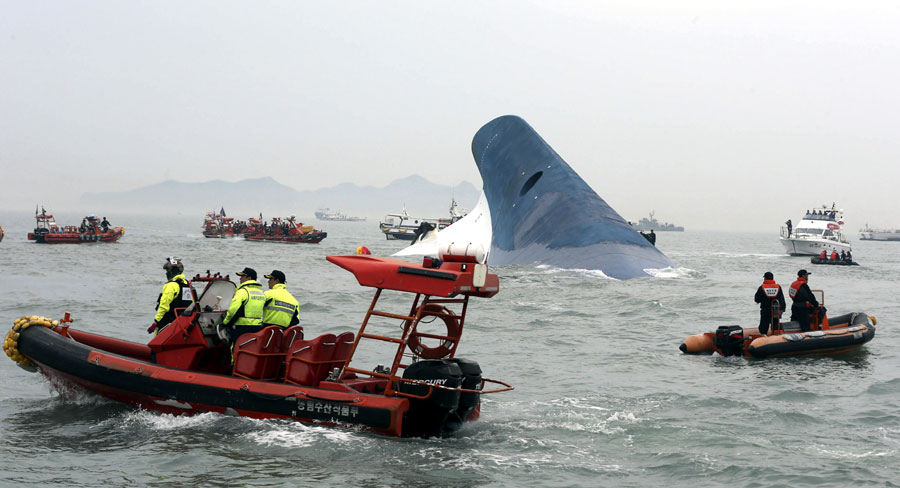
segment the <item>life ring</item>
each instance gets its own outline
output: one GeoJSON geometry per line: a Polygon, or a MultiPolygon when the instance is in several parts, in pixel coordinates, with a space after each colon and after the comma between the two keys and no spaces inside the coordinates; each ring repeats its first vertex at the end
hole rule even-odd
{"type": "MultiPolygon", "coordinates": [[[[430,347],[423,345],[420,339],[420,335],[417,331],[410,335],[407,344],[411,351],[417,356],[423,359],[440,359],[449,355],[458,342],[461,335],[461,329],[459,321],[456,315],[450,310],[438,304],[427,304],[420,307],[420,316],[415,325],[419,324],[423,318],[430,316],[440,317],[443,321],[447,329],[447,339],[442,340],[441,344],[435,347],[430,347]]],[[[408,320],[405,327],[409,327],[413,324],[408,320]]]]}

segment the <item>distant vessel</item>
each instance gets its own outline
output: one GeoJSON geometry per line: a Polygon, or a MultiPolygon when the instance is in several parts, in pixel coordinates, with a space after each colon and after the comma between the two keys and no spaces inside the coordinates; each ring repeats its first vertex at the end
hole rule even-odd
{"type": "Polygon", "coordinates": [[[870,228],[867,223],[864,228],[860,230],[860,240],[885,241],[900,241],[900,230],[896,229],[892,230],[880,229],[876,229],[870,228]]]}
{"type": "Polygon", "coordinates": [[[633,228],[638,231],[642,231],[646,232],[651,230],[656,231],[671,231],[684,232],[684,227],[680,226],[676,226],[667,222],[660,224],[654,217],[654,211],[650,211],[649,218],[643,218],[638,222],[632,224],[633,228]]]}
{"type": "Polygon", "coordinates": [[[817,256],[824,250],[828,255],[832,252],[851,251],[851,245],[841,231],[844,224],[843,211],[833,205],[829,208],[825,206],[808,211],[798,223],[792,226],[792,230],[785,227],[781,227],[780,240],[787,253],[793,256],[817,256]]]}
{"type": "Polygon", "coordinates": [[[441,230],[461,219],[465,216],[466,210],[460,207],[453,199],[449,210],[450,218],[429,219],[409,217],[405,205],[401,213],[397,214],[388,214],[383,221],[379,223],[379,227],[388,240],[406,240],[413,241],[417,236],[416,231],[424,224],[430,225],[432,229],[441,230]]]}
{"type": "Polygon", "coordinates": [[[250,218],[248,227],[244,231],[245,239],[249,241],[262,242],[305,243],[318,243],[327,237],[327,233],[316,229],[311,225],[304,225],[296,220],[294,215],[287,218],[272,218],[271,223],[266,222],[261,219],[250,218]]]}
{"type": "Polygon", "coordinates": [[[48,214],[42,207],[38,214],[37,207],[35,211],[36,225],[34,231],[28,233],[27,239],[40,243],[64,243],[115,242],[125,234],[125,227],[111,227],[105,219],[102,221],[94,215],[85,216],[80,226],[58,226],[52,214],[48,214]]]}
{"type": "Polygon", "coordinates": [[[320,220],[327,221],[349,221],[353,222],[360,221],[366,221],[365,217],[348,216],[340,211],[332,211],[328,208],[319,208],[315,213],[315,217],[320,220]]]}
{"type": "Polygon", "coordinates": [[[207,238],[217,238],[234,237],[240,233],[235,231],[235,223],[233,218],[227,217],[223,208],[218,212],[208,212],[204,219],[202,230],[202,234],[207,238]]]}

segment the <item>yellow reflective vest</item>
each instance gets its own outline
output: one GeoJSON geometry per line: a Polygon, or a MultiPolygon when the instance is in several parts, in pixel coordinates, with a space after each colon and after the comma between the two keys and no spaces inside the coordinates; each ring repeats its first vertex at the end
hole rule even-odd
{"type": "Polygon", "coordinates": [[[265,296],[259,283],[253,280],[248,280],[237,287],[234,296],[224,319],[224,324],[237,326],[244,325],[261,325],[265,300],[265,296]]]}
{"type": "Polygon", "coordinates": [[[283,327],[287,327],[299,323],[299,303],[286,289],[284,284],[278,283],[265,292],[265,303],[262,323],[265,325],[278,325],[283,327]]]}
{"type": "Polygon", "coordinates": [[[178,274],[164,284],[157,302],[157,311],[154,320],[161,327],[171,322],[175,319],[174,308],[185,308],[191,304],[193,300],[190,287],[188,284],[184,274],[178,274]]]}

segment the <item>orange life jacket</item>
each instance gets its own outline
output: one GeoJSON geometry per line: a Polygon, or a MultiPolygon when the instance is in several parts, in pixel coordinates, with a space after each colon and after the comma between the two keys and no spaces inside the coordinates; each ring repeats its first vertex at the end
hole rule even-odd
{"type": "Polygon", "coordinates": [[[820,253],[819,257],[822,259],[825,259],[826,257],[826,251],[824,250],[820,253]]]}
{"type": "Polygon", "coordinates": [[[793,299],[795,298],[801,286],[806,283],[806,278],[798,277],[791,285],[789,291],[789,296],[793,299]]]}
{"type": "Polygon", "coordinates": [[[761,286],[766,296],[770,298],[774,298],[777,297],[778,293],[782,288],[773,280],[764,280],[761,286]]]}
{"type": "Polygon", "coordinates": [[[834,250],[831,254],[831,259],[833,260],[837,260],[838,255],[834,250]]]}

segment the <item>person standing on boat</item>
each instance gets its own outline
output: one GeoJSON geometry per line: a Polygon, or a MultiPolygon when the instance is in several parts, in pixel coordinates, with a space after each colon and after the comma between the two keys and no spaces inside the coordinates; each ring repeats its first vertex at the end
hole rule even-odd
{"type": "Polygon", "coordinates": [[[808,285],[808,272],[804,269],[798,270],[798,278],[790,286],[789,294],[792,299],[791,321],[798,321],[801,329],[804,333],[810,330],[811,318],[811,313],[819,309],[819,304],[808,285]]]}
{"type": "Polygon", "coordinates": [[[755,294],[755,302],[760,304],[760,313],[759,332],[764,335],[768,333],[770,325],[773,319],[772,307],[773,302],[779,302],[778,315],[775,319],[780,319],[781,315],[786,307],[786,301],[781,287],[774,280],[773,272],[764,272],[764,281],[755,294]]]}
{"type": "Polygon", "coordinates": [[[254,269],[246,267],[241,271],[236,273],[240,278],[240,283],[235,292],[222,324],[229,329],[229,340],[232,345],[241,334],[257,332],[262,329],[262,322],[265,297],[261,286],[256,280],[257,274],[254,269]]]}
{"type": "Polygon", "coordinates": [[[152,325],[147,329],[148,333],[158,332],[176,319],[175,309],[181,309],[190,306],[193,301],[192,291],[183,273],[183,264],[176,257],[168,257],[162,267],[166,272],[167,281],[164,285],[157,301],[157,312],[152,325]]]}
{"type": "Polygon", "coordinates": [[[271,273],[264,276],[268,281],[269,290],[265,291],[265,301],[262,322],[263,326],[276,325],[286,328],[295,325],[299,324],[299,303],[293,295],[287,291],[285,283],[286,279],[285,274],[278,270],[273,270],[271,273]]]}
{"type": "Polygon", "coordinates": [[[104,232],[104,233],[108,231],[111,224],[109,222],[106,218],[107,217],[103,217],[101,224],[102,232],[104,232]]]}
{"type": "Polygon", "coordinates": [[[785,223],[787,227],[788,233],[788,237],[790,237],[792,232],[792,223],[791,219],[788,219],[785,223]]]}
{"type": "Polygon", "coordinates": [[[650,233],[648,238],[650,243],[655,246],[656,241],[656,237],[655,233],[653,229],[652,230],[651,228],[650,233]]]}

